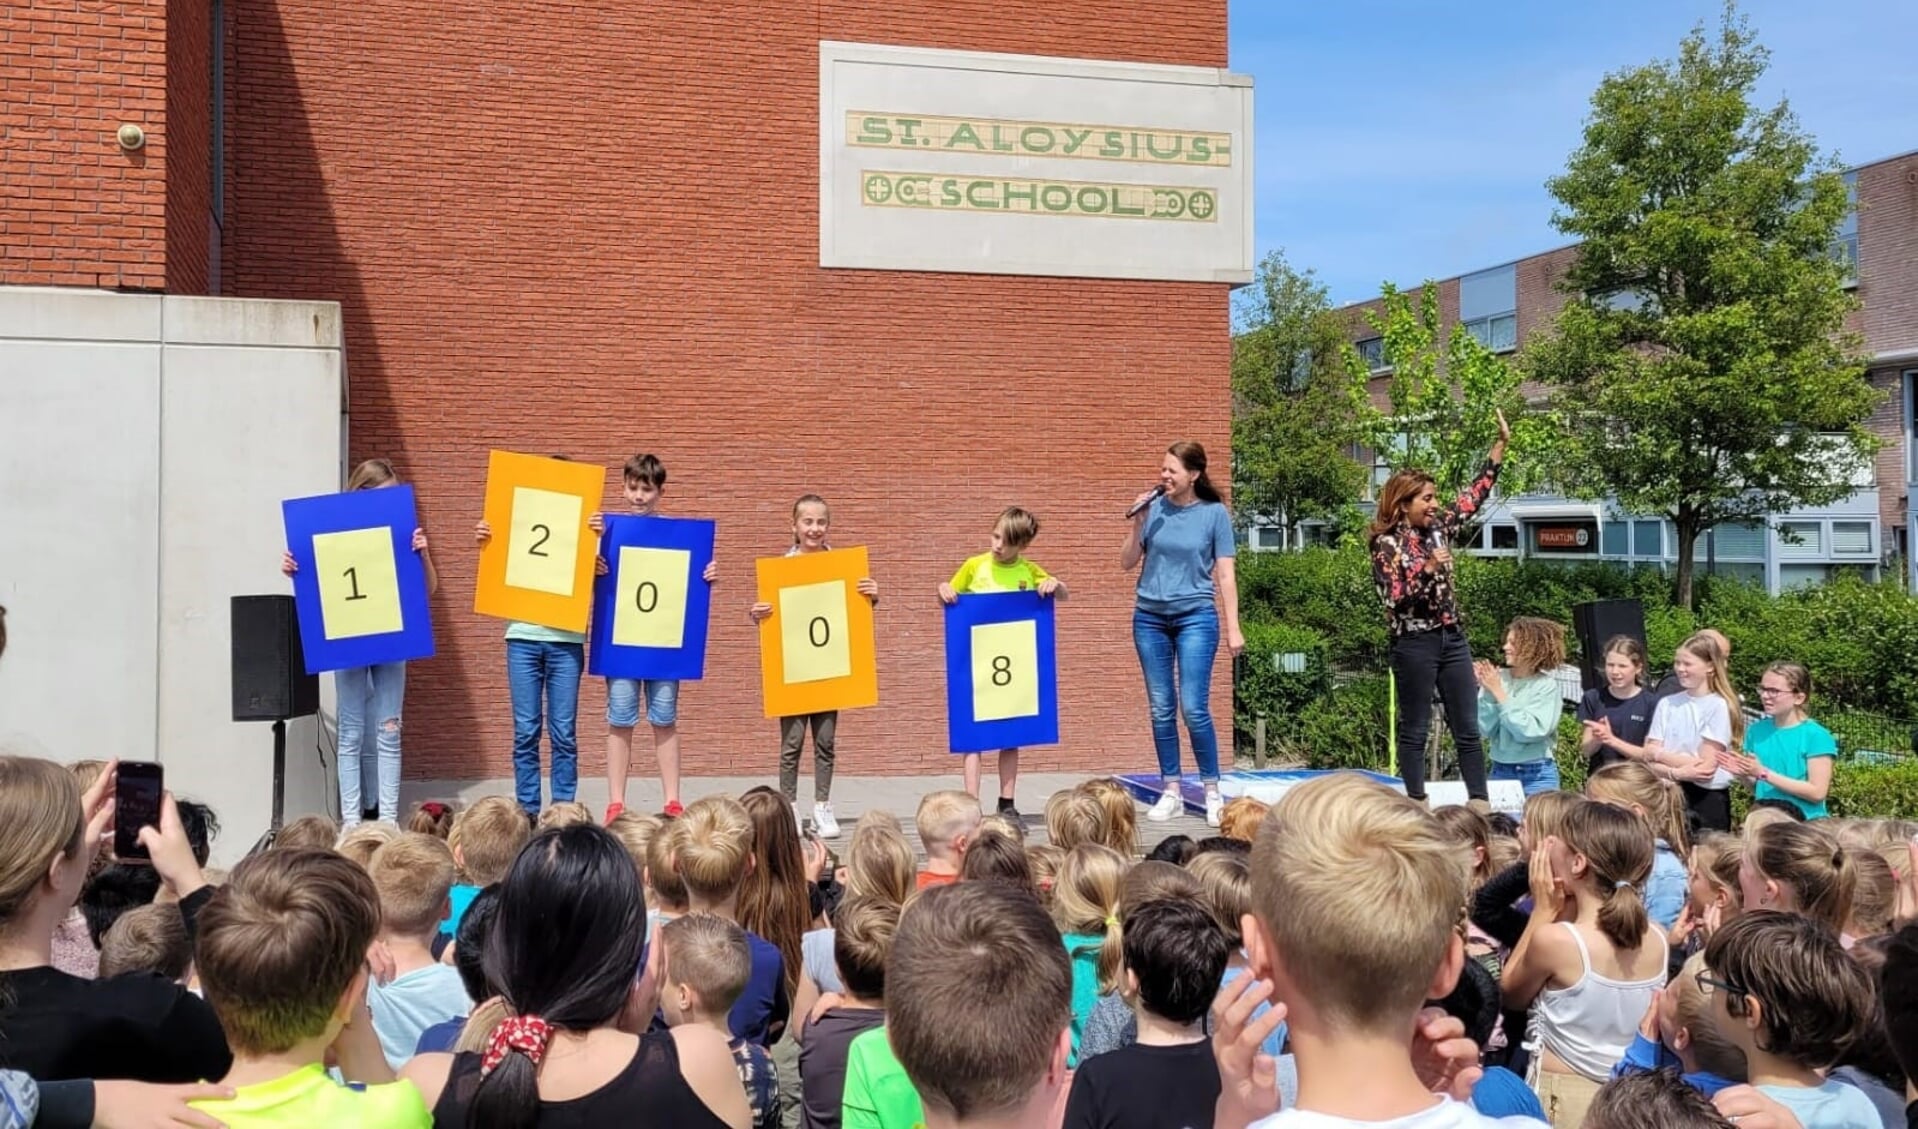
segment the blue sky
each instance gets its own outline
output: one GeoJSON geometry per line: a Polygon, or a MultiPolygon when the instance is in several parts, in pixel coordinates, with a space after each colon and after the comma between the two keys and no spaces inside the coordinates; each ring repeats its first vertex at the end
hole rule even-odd
{"type": "MultiPolygon", "coordinates": [[[[1406,0],[1367,0],[1335,5],[1292,0],[1230,0],[1230,64],[1255,79],[1256,236],[1259,254],[1280,246],[1295,267],[1315,269],[1338,304],[1374,296],[1382,279],[1408,285],[1505,262],[1568,242],[1549,223],[1554,203],[1544,186],[1579,141],[1591,94],[1604,73],[1675,54],[1681,36],[1700,19],[1716,26],[1718,0],[1610,0],[1594,4],[1493,0],[1458,5],[1406,0]]],[[[1821,146],[1854,164],[1918,148],[1918,4],[1910,0],[1755,0],[1742,6],[1772,58],[1760,95],[1766,105],[1783,95],[1821,146]]]]}

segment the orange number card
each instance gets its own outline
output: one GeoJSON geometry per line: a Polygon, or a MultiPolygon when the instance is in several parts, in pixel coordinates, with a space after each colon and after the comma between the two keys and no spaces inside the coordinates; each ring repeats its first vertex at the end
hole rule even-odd
{"type": "Polygon", "coordinates": [[[872,605],[855,589],[859,580],[869,575],[867,551],[863,547],[756,560],[759,601],[772,604],[774,613],[760,624],[762,683],[766,717],[782,717],[877,705],[878,690],[872,605]]]}
{"type": "Polygon", "coordinates": [[[493,530],[490,541],[481,549],[475,597],[476,613],[584,633],[590,618],[596,538],[587,525],[591,515],[601,509],[606,472],[599,466],[493,450],[490,454],[483,516],[493,530]]]}

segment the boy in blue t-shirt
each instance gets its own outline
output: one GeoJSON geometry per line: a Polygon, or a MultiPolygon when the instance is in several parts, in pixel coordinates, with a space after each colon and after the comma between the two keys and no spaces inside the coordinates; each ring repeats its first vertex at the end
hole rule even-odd
{"type": "MultiPolygon", "coordinates": [[[[939,585],[939,598],[948,605],[955,603],[961,594],[1035,591],[1042,597],[1067,598],[1064,583],[1021,554],[1037,535],[1039,525],[1035,517],[1023,508],[1011,507],[1002,512],[993,528],[991,552],[968,558],[949,582],[939,585]]],[[[1015,802],[1020,749],[1007,747],[997,754],[1000,786],[997,811],[1020,819],[1015,802]]],[[[963,772],[966,791],[977,800],[980,791],[981,753],[964,753],[963,772]]]]}

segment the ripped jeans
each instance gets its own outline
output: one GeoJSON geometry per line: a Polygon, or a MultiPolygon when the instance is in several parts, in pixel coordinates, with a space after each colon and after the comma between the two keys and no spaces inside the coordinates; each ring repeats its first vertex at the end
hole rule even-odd
{"type": "Polygon", "coordinates": [[[343,827],[359,823],[362,815],[361,772],[362,748],[370,718],[374,728],[378,773],[377,803],[380,820],[397,822],[399,814],[399,787],[401,771],[401,735],[406,663],[396,662],[336,671],[338,748],[337,765],[343,827]]]}

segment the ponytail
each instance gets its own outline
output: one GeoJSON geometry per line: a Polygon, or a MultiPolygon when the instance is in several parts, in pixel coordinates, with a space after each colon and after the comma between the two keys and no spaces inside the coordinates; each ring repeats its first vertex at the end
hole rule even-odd
{"type": "Polygon", "coordinates": [[[1601,902],[1597,917],[1599,931],[1618,948],[1624,950],[1635,950],[1643,944],[1650,922],[1644,899],[1637,886],[1622,880],[1615,882],[1609,893],[1601,889],[1601,902]]]}
{"type": "Polygon", "coordinates": [[[468,1108],[465,1129],[537,1129],[540,1119],[540,1100],[538,1090],[538,1067],[531,1057],[517,1050],[510,1050],[493,1069],[481,1076],[468,1108]]]}
{"type": "Polygon", "coordinates": [[[1755,871],[1778,884],[1790,894],[1792,911],[1825,924],[1835,936],[1843,931],[1850,917],[1858,876],[1858,867],[1848,856],[1834,835],[1813,823],[1780,822],[1758,828],[1746,845],[1747,856],[1755,871]]]}
{"type": "Polygon", "coordinates": [[[1128,862],[1120,853],[1098,842],[1084,842],[1070,849],[1060,863],[1053,893],[1054,922],[1062,932],[1100,937],[1096,968],[1102,994],[1115,990],[1123,964],[1123,936],[1120,918],[1128,862]]]}
{"type": "Polygon", "coordinates": [[[1193,486],[1196,496],[1202,501],[1216,503],[1223,502],[1222,496],[1207,473],[1207,456],[1203,445],[1195,441],[1186,440],[1172,443],[1166,452],[1178,458],[1187,471],[1198,474],[1193,486]]]}
{"type": "Polygon", "coordinates": [[[1651,926],[1641,888],[1651,873],[1654,851],[1652,834],[1644,819],[1631,811],[1602,802],[1586,801],[1578,803],[1564,818],[1563,837],[1568,848],[1588,860],[1588,877],[1599,903],[1597,923],[1601,933],[1620,950],[1635,950],[1641,947],[1651,926]]]}

